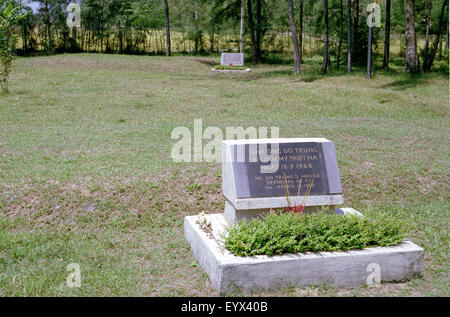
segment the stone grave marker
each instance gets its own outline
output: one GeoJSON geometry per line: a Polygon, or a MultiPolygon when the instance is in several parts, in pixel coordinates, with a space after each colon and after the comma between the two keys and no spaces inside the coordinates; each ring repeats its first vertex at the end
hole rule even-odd
{"type": "MultiPolygon", "coordinates": [[[[352,287],[368,284],[374,273],[373,264],[378,265],[381,274],[377,283],[383,281],[400,281],[422,275],[424,270],[424,249],[405,239],[400,245],[391,247],[377,247],[344,252],[296,253],[269,256],[265,255],[245,257],[234,256],[224,245],[223,239],[230,225],[243,218],[255,217],[274,208],[283,208],[288,206],[284,189],[289,188],[291,204],[298,204],[307,195],[305,211],[317,209],[323,206],[334,207],[343,203],[342,191],[334,144],[329,140],[322,138],[297,139],[287,139],[226,140],[222,144],[222,187],[226,202],[224,214],[205,214],[185,217],[184,224],[185,236],[199,264],[209,276],[212,284],[220,293],[233,291],[237,287],[243,290],[264,289],[271,289],[295,285],[297,287],[326,284],[335,286],[352,287]]],[[[335,208],[335,214],[364,216],[351,208],[335,208]]]]}
{"type": "Polygon", "coordinates": [[[277,139],[229,140],[223,141],[222,148],[223,161],[222,166],[222,190],[226,199],[224,216],[233,224],[243,218],[250,218],[258,216],[272,209],[289,207],[287,196],[288,194],[291,206],[304,204],[306,213],[325,207],[334,208],[343,203],[342,188],[338,168],[334,143],[324,138],[296,138],[294,139],[277,139]],[[285,191],[287,187],[289,194],[285,191]]]}
{"type": "Polygon", "coordinates": [[[221,56],[221,65],[236,66],[243,66],[244,64],[244,54],[242,53],[222,53],[221,56]]]}

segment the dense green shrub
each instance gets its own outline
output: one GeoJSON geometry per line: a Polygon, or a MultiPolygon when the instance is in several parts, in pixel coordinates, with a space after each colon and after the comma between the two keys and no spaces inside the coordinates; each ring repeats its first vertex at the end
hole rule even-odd
{"type": "Polygon", "coordinates": [[[405,236],[406,224],[394,217],[381,213],[373,214],[362,217],[350,215],[340,216],[323,212],[308,215],[304,214],[280,213],[272,212],[261,218],[257,218],[250,221],[242,221],[228,230],[228,235],[225,240],[225,247],[237,256],[270,255],[303,252],[338,251],[344,251],[354,249],[362,249],[367,247],[384,246],[394,246],[399,244],[405,236]]]}

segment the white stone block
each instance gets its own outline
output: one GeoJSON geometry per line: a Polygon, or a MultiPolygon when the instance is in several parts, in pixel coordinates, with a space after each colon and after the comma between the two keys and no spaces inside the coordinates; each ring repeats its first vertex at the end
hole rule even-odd
{"type": "Polygon", "coordinates": [[[215,69],[214,68],[210,70],[214,73],[247,73],[251,71],[251,68],[241,69],[225,69],[227,70],[215,69]]]}

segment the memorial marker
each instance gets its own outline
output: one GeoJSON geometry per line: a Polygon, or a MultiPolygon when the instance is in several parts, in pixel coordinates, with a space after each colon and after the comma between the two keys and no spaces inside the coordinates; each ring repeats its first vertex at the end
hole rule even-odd
{"type": "Polygon", "coordinates": [[[286,187],[291,194],[290,201],[295,204],[304,201],[309,185],[311,189],[305,202],[306,210],[310,211],[324,207],[332,208],[343,203],[342,188],[338,168],[334,143],[324,138],[299,138],[297,139],[267,139],[245,140],[229,140],[223,141],[222,188],[226,200],[225,209],[225,216],[231,222],[236,222],[243,218],[252,218],[273,209],[287,207],[286,187]]]}
{"type": "Polygon", "coordinates": [[[244,64],[244,54],[242,53],[222,53],[221,56],[221,65],[236,66],[243,66],[244,64]]]}
{"type": "MultiPolygon", "coordinates": [[[[324,206],[332,208],[343,203],[342,190],[334,145],[331,141],[322,138],[274,139],[228,140],[222,142],[222,188],[226,201],[224,214],[211,214],[185,217],[184,224],[185,235],[199,264],[209,276],[212,284],[219,292],[229,292],[238,287],[244,290],[277,288],[287,286],[305,286],[326,284],[336,286],[353,287],[368,283],[371,275],[370,268],[375,264],[383,269],[378,281],[399,281],[423,274],[424,268],[424,249],[407,240],[398,246],[369,248],[344,252],[296,253],[270,256],[264,255],[245,257],[235,256],[225,248],[222,240],[230,225],[242,219],[255,217],[272,209],[288,207],[285,191],[287,185],[291,194],[300,194],[289,197],[293,204],[303,201],[306,195],[306,211],[313,211],[324,206]]],[[[351,208],[335,208],[336,215],[364,215],[351,208]]]]}

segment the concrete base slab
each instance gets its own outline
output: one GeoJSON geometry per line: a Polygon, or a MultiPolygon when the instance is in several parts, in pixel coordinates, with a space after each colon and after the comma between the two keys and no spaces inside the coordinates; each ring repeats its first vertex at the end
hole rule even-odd
{"type": "Polygon", "coordinates": [[[213,69],[210,70],[214,73],[247,73],[251,71],[251,68],[248,68],[240,70],[218,70],[213,68],[213,69]]]}
{"type": "MultiPolygon", "coordinates": [[[[190,244],[193,254],[209,277],[213,286],[221,293],[231,292],[237,288],[242,290],[261,289],[274,289],[292,286],[299,287],[324,284],[345,287],[355,287],[377,280],[376,274],[379,269],[380,281],[402,281],[418,275],[422,275],[424,268],[424,250],[410,241],[405,240],[401,245],[394,247],[378,247],[346,252],[330,252],[289,254],[278,256],[263,256],[241,257],[234,256],[230,251],[226,250],[223,243],[226,229],[230,225],[222,213],[200,216],[189,216],[184,219],[184,225],[185,237],[190,244]]],[[[339,212],[345,213],[345,208],[341,208],[339,212]]]]}

